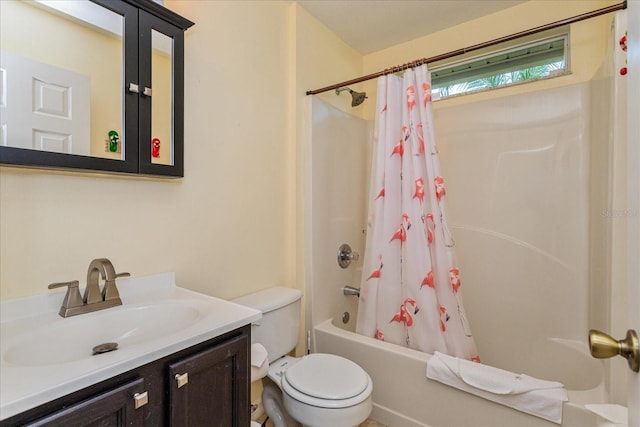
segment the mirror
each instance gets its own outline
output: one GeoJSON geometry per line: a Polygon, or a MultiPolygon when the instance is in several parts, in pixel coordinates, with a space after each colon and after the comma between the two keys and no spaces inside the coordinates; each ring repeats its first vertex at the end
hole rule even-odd
{"type": "Polygon", "coordinates": [[[18,1],[2,1],[0,17],[0,142],[2,146],[119,160],[125,160],[123,121],[123,16],[86,0],[63,0],[30,2],[18,1]]]}
{"type": "Polygon", "coordinates": [[[151,162],[155,164],[174,165],[173,148],[173,107],[172,98],[173,88],[172,84],[173,80],[172,71],[173,39],[153,28],[151,37],[152,48],[151,79],[152,83],[151,112],[151,162]]]}

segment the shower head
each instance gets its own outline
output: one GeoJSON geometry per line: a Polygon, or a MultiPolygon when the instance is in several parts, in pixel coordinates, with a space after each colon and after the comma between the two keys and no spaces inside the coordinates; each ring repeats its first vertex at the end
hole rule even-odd
{"type": "Polygon", "coordinates": [[[336,89],[336,93],[338,96],[341,92],[346,90],[350,93],[352,97],[352,101],[351,106],[354,107],[359,105],[363,103],[366,98],[367,100],[366,92],[356,92],[347,87],[344,87],[336,89]]]}

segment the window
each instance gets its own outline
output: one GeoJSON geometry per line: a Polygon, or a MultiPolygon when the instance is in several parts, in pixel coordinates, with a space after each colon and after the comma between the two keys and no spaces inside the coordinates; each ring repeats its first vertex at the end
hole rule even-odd
{"type": "Polygon", "coordinates": [[[569,72],[568,61],[568,34],[563,34],[483,54],[474,57],[460,58],[455,63],[437,64],[431,68],[432,80],[432,87],[436,97],[442,98],[510,85],[517,83],[562,75],[569,72]]]}

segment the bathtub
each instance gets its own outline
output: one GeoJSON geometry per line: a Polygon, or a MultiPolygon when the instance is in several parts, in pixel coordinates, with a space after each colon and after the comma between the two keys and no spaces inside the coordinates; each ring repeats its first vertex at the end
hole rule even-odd
{"type": "MultiPolygon", "coordinates": [[[[392,427],[527,427],[558,426],[553,423],[486,400],[426,378],[426,367],[432,355],[366,337],[349,330],[338,320],[328,319],[314,327],[314,351],[336,354],[354,361],[367,371],[374,383],[373,396],[374,407],[371,418],[392,427]]],[[[582,427],[598,426],[598,417],[584,408],[585,403],[601,403],[605,400],[602,363],[590,358],[584,344],[555,339],[549,339],[547,348],[541,349],[543,354],[554,353],[545,359],[557,361],[561,357],[567,358],[570,369],[564,373],[551,366],[549,371],[557,376],[535,375],[539,378],[563,382],[568,391],[570,400],[563,407],[563,426],[582,427]]],[[[522,368],[519,373],[531,374],[526,370],[527,360],[522,360],[522,368]]]]}

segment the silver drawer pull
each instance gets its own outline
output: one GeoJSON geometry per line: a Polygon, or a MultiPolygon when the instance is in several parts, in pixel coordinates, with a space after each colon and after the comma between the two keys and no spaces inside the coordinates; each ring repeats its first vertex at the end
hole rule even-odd
{"type": "Polygon", "coordinates": [[[181,375],[180,374],[176,374],[175,377],[177,383],[177,387],[180,388],[187,384],[188,382],[188,373],[185,373],[181,375]]]}
{"type": "Polygon", "coordinates": [[[148,402],[148,392],[144,392],[142,393],[138,393],[134,394],[133,399],[134,397],[134,403],[135,409],[137,409],[147,404],[148,402]]]}
{"type": "Polygon", "coordinates": [[[130,83],[128,88],[129,92],[134,93],[139,93],[139,86],[137,85],[138,84],[130,83]]]}
{"type": "Polygon", "coordinates": [[[143,91],[143,95],[148,96],[146,97],[151,97],[152,95],[152,89],[148,87],[145,87],[143,91]]]}

